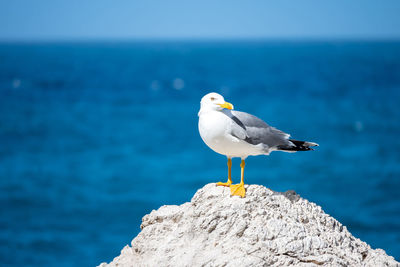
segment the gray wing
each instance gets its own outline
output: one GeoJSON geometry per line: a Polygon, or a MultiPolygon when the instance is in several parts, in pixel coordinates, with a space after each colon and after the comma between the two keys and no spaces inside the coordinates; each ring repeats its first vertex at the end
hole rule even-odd
{"type": "Polygon", "coordinates": [[[270,126],[262,120],[257,117],[247,113],[238,111],[230,110],[226,110],[224,113],[232,119],[232,135],[253,145],[262,144],[269,148],[281,146],[293,146],[293,143],[288,140],[290,135],[271,126],[270,126]]]}

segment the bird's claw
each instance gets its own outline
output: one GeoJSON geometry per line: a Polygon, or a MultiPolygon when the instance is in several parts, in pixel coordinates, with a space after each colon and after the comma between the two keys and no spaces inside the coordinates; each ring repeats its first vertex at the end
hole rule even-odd
{"type": "Polygon", "coordinates": [[[216,185],[219,186],[224,186],[228,187],[231,186],[232,182],[228,180],[228,181],[224,183],[222,182],[217,182],[216,185]]]}
{"type": "Polygon", "coordinates": [[[230,185],[231,195],[234,196],[239,196],[243,198],[245,197],[245,191],[244,184],[240,183],[241,184],[230,185]]]}

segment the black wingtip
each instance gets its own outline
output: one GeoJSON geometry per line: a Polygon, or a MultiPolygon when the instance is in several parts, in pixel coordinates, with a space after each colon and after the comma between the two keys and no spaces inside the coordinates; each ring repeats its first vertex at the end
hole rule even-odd
{"type": "Polygon", "coordinates": [[[311,147],[316,146],[320,146],[316,143],[304,141],[302,141],[290,139],[288,140],[295,146],[279,146],[278,148],[279,150],[288,151],[304,151],[315,150],[311,147]]]}

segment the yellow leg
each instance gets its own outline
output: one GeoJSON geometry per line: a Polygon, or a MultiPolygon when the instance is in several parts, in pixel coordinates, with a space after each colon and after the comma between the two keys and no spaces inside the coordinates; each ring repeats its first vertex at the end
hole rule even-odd
{"type": "Polygon", "coordinates": [[[220,182],[217,183],[217,186],[230,186],[232,184],[231,171],[232,163],[231,158],[228,158],[227,164],[228,166],[228,181],[226,183],[220,182]]]}
{"type": "Polygon", "coordinates": [[[237,195],[235,196],[245,197],[244,179],[244,173],[245,161],[242,159],[240,166],[241,168],[241,180],[240,184],[231,185],[230,187],[231,193],[232,196],[237,195]]]}

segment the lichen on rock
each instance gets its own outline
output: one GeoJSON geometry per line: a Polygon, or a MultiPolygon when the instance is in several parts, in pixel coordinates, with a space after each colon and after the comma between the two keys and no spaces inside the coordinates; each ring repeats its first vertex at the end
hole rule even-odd
{"type": "Polygon", "coordinates": [[[381,249],[372,249],[369,245],[352,235],[343,225],[323,211],[321,207],[302,198],[293,191],[278,193],[259,185],[249,185],[246,189],[246,198],[231,197],[229,188],[218,187],[214,184],[207,184],[195,194],[191,201],[178,206],[174,205],[163,206],[142,218],[141,231],[133,240],[131,246],[125,246],[118,257],[108,264],[102,262],[101,267],[112,266],[400,266],[395,260],[381,249]]]}

